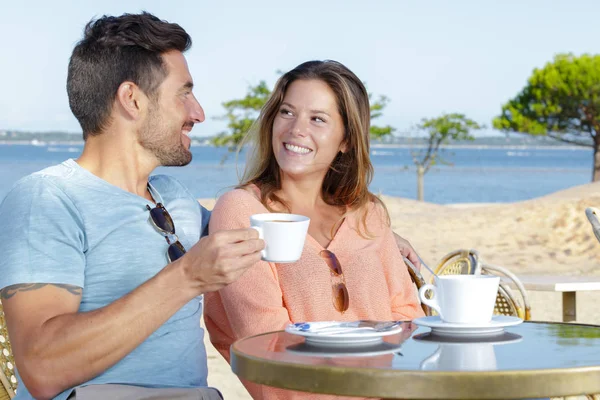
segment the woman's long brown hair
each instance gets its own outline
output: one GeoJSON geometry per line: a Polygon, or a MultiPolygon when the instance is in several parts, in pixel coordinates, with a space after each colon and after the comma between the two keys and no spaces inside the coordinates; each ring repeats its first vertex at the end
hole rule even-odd
{"type": "Polygon", "coordinates": [[[329,60],[324,61],[308,61],[287,72],[278,80],[272,93],[242,145],[249,141],[254,142],[254,146],[246,163],[244,174],[238,187],[244,188],[254,183],[260,190],[261,201],[270,211],[274,211],[271,204],[279,204],[290,212],[289,205],[274,192],[281,190],[281,177],[280,170],[274,155],[272,144],[272,134],[273,124],[284,98],[287,89],[295,80],[319,80],[325,82],[335,94],[339,113],[344,123],[344,142],[346,146],[346,152],[339,152],[331,164],[322,184],[321,195],[326,204],[338,207],[346,212],[359,211],[361,224],[358,228],[360,234],[366,237],[371,236],[366,227],[368,205],[373,202],[382,206],[389,225],[389,215],[382,201],[368,190],[373,174],[373,168],[370,158],[370,142],[369,138],[370,116],[369,96],[363,84],[357,76],[341,63],[329,60]]]}

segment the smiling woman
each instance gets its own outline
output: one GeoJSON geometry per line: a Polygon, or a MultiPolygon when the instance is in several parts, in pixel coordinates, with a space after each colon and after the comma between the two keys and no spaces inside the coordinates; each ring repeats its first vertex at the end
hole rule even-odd
{"type": "MultiPolygon", "coordinates": [[[[237,281],[218,292],[205,294],[205,319],[212,343],[229,362],[229,346],[237,339],[259,333],[284,329],[288,324],[309,321],[410,320],[423,314],[390,226],[387,212],[381,201],[367,189],[374,171],[369,157],[369,135],[370,111],[368,95],[360,79],[342,64],[334,61],[311,61],[302,64],[282,76],[261,112],[255,130],[250,136],[255,142],[253,155],[248,162],[244,178],[238,188],[221,196],[214,208],[210,223],[210,232],[248,227],[251,215],[269,212],[301,214],[311,218],[301,259],[293,263],[258,262],[237,281]]],[[[245,383],[254,399],[270,399],[312,398],[310,394],[302,394],[245,383]]]]}
{"type": "Polygon", "coordinates": [[[316,178],[322,180],[330,165],[338,153],[347,151],[344,141],[344,125],[340,114],[337,110],[336,98],[334,93],[325,82],[318,80],[297,80],[290,85],[273,123],[273,130],[272,139],[275,158],[283,175],[300,176],[311,174],[316,174],[316,178]]]}

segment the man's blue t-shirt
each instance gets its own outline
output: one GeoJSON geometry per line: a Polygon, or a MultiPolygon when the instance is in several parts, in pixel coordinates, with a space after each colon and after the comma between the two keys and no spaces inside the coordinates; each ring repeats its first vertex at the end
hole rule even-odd
{"type": "MultiPolygon", "coordinates": [[[[167,265],[167,240],[151,223],[147,206],[154,207],[152,202],[110,184],[87,171],[71,159],[22,179],[13,187],[0,206],[0,255],[0,287],[24,283],[54,283],[74,285],[83,288],[79,312],[85,312],[105,306],[124,296],[154,276],[167,265]]],[[[153,387],[207,387],[207,361],[200,321],[204,299],[200,296],[187,303],[163,325],[121,361],[86,384],[114,383],[153,387]]],[[[173,219],[177,236],[187,250],[194,245],[206,230],[209,214],[181,184],[167,175],[150,176],[149,187],[155,201],[163,204],[173,219]]],[[[32,399],[20,379],[16,399],[32,399]]],[[[67,390],[55,398],[65,400],[72,390],[67,390]]]]}

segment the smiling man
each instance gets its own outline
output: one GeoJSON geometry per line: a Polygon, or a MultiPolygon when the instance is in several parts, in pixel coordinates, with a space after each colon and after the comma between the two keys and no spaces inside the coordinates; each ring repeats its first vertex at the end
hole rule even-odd
{"type": "Polygon", "coordinates": [[[189,134],[195,124],[204,121],[204,112],[193,93],[193,82],[183,53],[192,45],[189,35],[179,26],[146,14],[107,16],[91,21],[85,28],[84,37],[76,46],[70,59],[67,87],[71,109],[82,127],[85,144],[82,155],[19,180],[0,206],[3,228],[0,234],[0,292],[16,362],[19,382],[17,399],[144,399],[149,398],[220,399],[218,391],[207,387],[207,362],[200,323],[204,293],[217,290],[238,278],[246,269],[258,261],[264,244],[252,228],[206,235],[208,214],[182,185],[166,175],[149,176],[158,165],[183,166],[192,160],[189,134]]]}

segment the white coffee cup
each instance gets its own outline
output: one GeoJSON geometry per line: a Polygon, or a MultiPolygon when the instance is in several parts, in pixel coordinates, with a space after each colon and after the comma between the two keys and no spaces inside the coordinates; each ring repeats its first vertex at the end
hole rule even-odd
{"type": "Polygon", "coordinates": [[[422,286],[419,290],[419,297],[421,302],[436,310],[443,322],[463,324],[481,324],[490,322],[492,317],[499,284],[499,277],[488,275],[449,275],[435,277],[435,285],[427,284],[422,286]],[[429,289],[433,295],[429,300],[425,295],[429,289]]]}
{"type": "Polygon", "coordinates": [[[309,217],[295,214],[275,213],[254,214],[250,218],[251,227],[258,231],[260,238],[264,240],[266,246],[262,253],[262,260],[279,263],[288,263],[295,262],[301,257],[310,221],[309,217]]]}
{"type": "Polygon", "coordinates": [[[496,358],[493,344],[489,343],[450,343],[446,344],[442,344],[438,347],[437,351],[421,363],[421,369],[426,370],[447,370],[474,371],[495,370],[497,367],[496,358]]]}

